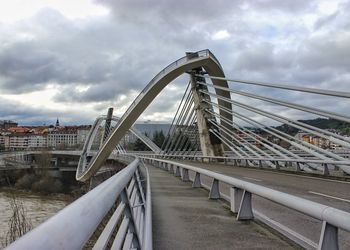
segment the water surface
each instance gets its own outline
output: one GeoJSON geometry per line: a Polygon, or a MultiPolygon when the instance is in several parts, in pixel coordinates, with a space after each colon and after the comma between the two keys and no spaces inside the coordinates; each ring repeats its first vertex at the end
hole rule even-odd
{"type": "Polygon", "coordinates": [[[31,220],[33,227],[37,226],[50,217],[55,214],[69,203],[69,199],[65,196],[61,195],[47,196],[43,196],[21,192],[4,190],[0,189],[0,248],[2,248],[5,241],[5,239],[8,229],[8,223],[12,213],[10,204],[11,196],[10,192],[12,192],[18,200],[22,202],[27,212],[27,217],[31,220]]]}

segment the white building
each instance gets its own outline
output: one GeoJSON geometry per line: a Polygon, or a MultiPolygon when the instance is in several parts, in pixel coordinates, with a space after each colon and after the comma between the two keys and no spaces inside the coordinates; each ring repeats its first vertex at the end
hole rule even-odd
{"type": "Polygon", "coordinates": [[[54,132],[49,132],[47,135],[47,145],[48,147],[57,148],[76,147],[77,145],[77,134],[70,131],[52,131],[54,132]]]}
{"type": "Polygon", "coordinates": [[[32,134],[28,136],[28,148],[31,149],[43,148],[47,147],[47,139],[46,135],[40,135],[32,134]]]}
{"type": "Polygon", "coordinates": [[[8,145],[6,142],[5,147],[5,148],[15,150],[25,150],[28,148],[29,136],[28,134],[24,133],[18,133],[14,134],[8,135],[9,140],[8,141],[8,145]]]}

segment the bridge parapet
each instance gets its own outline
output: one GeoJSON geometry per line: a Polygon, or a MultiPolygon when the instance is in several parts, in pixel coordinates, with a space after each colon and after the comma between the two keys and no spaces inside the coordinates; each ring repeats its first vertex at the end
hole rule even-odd
{"type": "Polygon", "coordinates": [[[133,248],[146,249],[152,249],[151,197],[148,170],[145,168],[146,175],[142,177],[139,159],[136,159],[125,168],[62,210],[57,214],[7,247],[6,249],[81,249],[88,241],[102,221],[108,219],[106,226],[102,229],[102,233],[97,236],[93,249],[105,249],[109,243],[113,249],[129,249],[133,248]],[[111,218],[106,218],[107,213],[112,213],[111,218]]]}
{"type": "MultiPolygon", "coordinates": [[[[277,156],[273,157],[251,157],[229,156],[214,156],[192,155],[183,155],[171,154],[167,155],[151,154],[135,154],[141,157],[148,157],[158,159],[173,159],[193,161],[210,162],[222,162],[226,164],[232,163],[235,166],[239,166],[255,168],[262,168],[271,169],[269,162],[274,162],[275,170],[280,170],[297,171],[295,172],[304,171],[307,173],[320,174],[325,176],[329,176],[336,172],[336,165],[350,166],[350,162],[347,157],[342,160],[338,160],[328,159],[328,160],[304,158],[297,159],[293,158],[282,158],[277,156]],[[307,168],[308,164],[313,164],[314,170],[312,172],[307,168]],[[331,166],[334,171],[332,173],[330,170],[331,166]]],[[[347,179],[347,175],[343,177],[347,179]]]]}

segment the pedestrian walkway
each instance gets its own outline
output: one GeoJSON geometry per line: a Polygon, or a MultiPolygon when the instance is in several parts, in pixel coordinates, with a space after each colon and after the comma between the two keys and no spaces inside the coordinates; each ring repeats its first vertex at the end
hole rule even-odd
{"type": "Polygon", "coordinates": [[[185,183],[178,178],[173,177],[167,172],[156,167],[149,166],[152,193],[153,235],[154,249],[262,249],[295,249],[291,245],[270,232],[270,231],[254,222],[246,222],[238,221],[230,211],[228,205],[219,201],[209,200],[207,191],[200,188],[192,188],[190,182],[185,183]]]}

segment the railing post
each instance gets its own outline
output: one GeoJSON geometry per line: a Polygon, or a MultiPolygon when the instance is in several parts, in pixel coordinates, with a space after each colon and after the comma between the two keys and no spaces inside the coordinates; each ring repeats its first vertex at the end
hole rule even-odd
{"type": "Polygon", "coordinates": [[[279,170],[280,169],[280,165],[278,161],[275,161],[276,170],[279,170]]]}
{"type": "Polygon", "coordinates": [[[129,197],[128,196],[128,192],[126,188],[125,188],[123,192],[121,194],[121,199],[124,203],[126,207],[125,208],[124,212],[125,216],[129,219],[130,223],[128,229],[137,237],[134,237],[133,244],[136,245],[137,248],[141,246],[140,234],[139,233],[136,226],[136,222],[135,217],[133,213],[129,197]]]}
{"type": "Polygon", "coordinates": [[[187,182],[189,181],[189,176],[188,169],[184,168],[182,168],[182,178],[181,176],[182,181],[187,182]]]}
{"type": "Polygon", "coordinates": [[[249,167],[249,162],[246,158],[245,163],[247,164],[244,166],[249,167]]]}
{"type": "Polygon", "coordinates": [[[175,177],[181,177],[180,168],[179,166],[176,166],[175,177]]]}
{"type": "Polygon", "coordinates": [[[233,159],[233,164],[234,166],[238,166],[237,161],[236,159],[233,159]]]}
{"type": "Polygon", "coordinates": [[[325,164],[327,163],[323,164],[323,175],[328,176],[329,174],[329,169],[327,164],[325,164]]]}
{"type": "Polygon", "coordinates": [[[174,169],[173,164],[170,164],[169,168],[169,172],[170,174],[174,174],[174,169]]]}
{"type": "Polygon", "coordinates": [[[239,209],[243,194],[243,190],[239,188],[235,187],[231,187],[230,190],[230,197],[231,211],[234,213],[238,213],[239,209]]]}
{"type": "Polygon", "coordinates": [[[320,250],[337,250],[339,249],[338,240],[338,228],[330,224],[325,221],[323,221],[321,234],[319,243],[318,248],[320,250]]]}
{"type": "Polygon", "coordinates": [[[298,162],[296,162],[296,171],[299,172],[301,171],[300,167],[300,163],[298,162]]]}
{"type": "Polygon", "coordinates": [[[245,190],[244,190],[240,205],[239,210],[237,216],[237,220],[250,220],[254,218],[253,212],[252,209],[252,197],[251,193],[245,190]]]}
{"type": "Polygon", "coordinates": [[[169,164],[164,162],[164,168],[167,172],[168,170],[168,168],[169,164]]]}
{"type": "Polygon", "coordinates": [[[219,185],[219,181],[217,179],[213,179],[213,180],[210,191],[209,195],[209,199],[219,199],[220,197],[219,185]]]}
{"type": "Polygon", "coordinates": [[[195,175],[195,176],[192,187],[195,188],[200,188],[201,186],[201,184],[200,173],[196,172],[195,175]]]}
{"type": "Polygon", "coordinates": [[[259,168],[260,168],[264,167],[262,166],[262,162],[263,161],[259,160],[259,168]]]}

